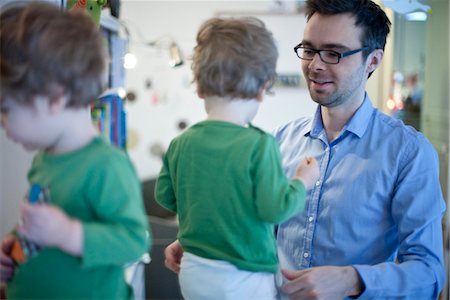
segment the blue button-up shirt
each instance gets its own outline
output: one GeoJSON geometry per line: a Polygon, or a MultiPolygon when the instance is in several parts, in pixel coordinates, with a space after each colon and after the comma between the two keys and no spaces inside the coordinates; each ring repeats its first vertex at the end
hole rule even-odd
{"type": "Polygon", "coordinates": [[[349,121],[335,140],[329,142],[323,124],[319,107],[313,119],[301,118],[278,129],[274,134],[279,143],[286,175],[292,177],[300,160],[306,156],[313,156],[319,161],[321,178],[308,193],[305,211],[279,226],[277,238],[281,267],[298,270],[318,266],[329,265],[340,266],[351,265],[355,267],[366,287],[360,299],[400,298],[405,299],[436,299],[444,284],[445,278],[441,221],[445,206],[439,182],[439,165],[437,155],[433,147],[423,135],[400,121],[387,116],[375,109],[366,94],[364,102],[349,121]]]}

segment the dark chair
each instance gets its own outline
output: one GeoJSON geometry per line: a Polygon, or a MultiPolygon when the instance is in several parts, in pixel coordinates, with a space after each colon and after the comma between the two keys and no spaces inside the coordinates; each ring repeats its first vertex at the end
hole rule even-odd
{"type": "Polygon", "coordinates": [[[144,202],[148,217],[153,237],[153,245],[151,251],[151,262],[145,265],[144,275],[145,277],[145,291],[146,299],[182,299],[178,281],[178,276],[164,266],[164,248],[176,239],[178,228],[176,221],[176,214],[161,207],[155,200],[154,196],[155,178],[142,182],[144,202]]]}

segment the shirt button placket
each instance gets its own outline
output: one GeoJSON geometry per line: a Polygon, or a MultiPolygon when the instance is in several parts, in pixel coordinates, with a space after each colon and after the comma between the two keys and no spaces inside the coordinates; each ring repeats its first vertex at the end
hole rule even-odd
{"type": "MultiPolygon", "coordinates": [[[[314,234],[315,229],[315,225],[316,225],[314,221],[318,212],[317,209],[320,195],[320,191],[323,180],[319,180],[315,184],[311,201],[311,208],[309,217],[307,219],[307,225],[305,246],[303,249],[303,253],[301,259],[301,264],[303,268],[311,267],[311,257],[312,241],[314,234]]],[[[320,162],[321,174],[325,174],[327,165],[330,158],[330,154],[331,152],[328,145],[324,151],[323,156],[320,162]]]]}

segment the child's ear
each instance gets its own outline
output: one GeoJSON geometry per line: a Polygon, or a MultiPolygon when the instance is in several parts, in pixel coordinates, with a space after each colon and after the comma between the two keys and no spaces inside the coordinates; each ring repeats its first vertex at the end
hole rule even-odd
{"type": "Polygon", "coordinates": [[[67,104],[68,100],[66,95],[62,95],[56,98],[57,99],[50,100],[49,107],[51,113],[58,113],[65,109],[65,108],[67,104]]]}
{"type": "Polygon", "coordinates": [[[197,96],[201,99],[204,99],[203,95],[197,88],[196,94],[197,92],[197,96]]]}
{"type": "Polygon", "coordinates": [[[261,88],[257,96],[256,95],[256,99],[258,102],[262,102],[266,93],[266,91],[270,84],[268,80],[267,82],[265,82],[263,86],[261,88]]]}

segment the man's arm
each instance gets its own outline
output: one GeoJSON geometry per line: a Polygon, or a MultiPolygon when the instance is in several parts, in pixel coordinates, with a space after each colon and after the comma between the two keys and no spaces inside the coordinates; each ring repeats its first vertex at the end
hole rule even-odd
{"type": "Polygon", "coordinates": [[[405,146],[401,154],[402,162],[397,177],[397,181],[391,201],[391,215],[396,225],[399,246],[397,256],[397,262],[381,262],[375,266],[359,265],[354,265],[364,283],[366,289],[361,296],[371,298],[405,297],[411,299],[437,299],[444,285],[445,274],[443,254],[442,227],[442,217],[445,210],[445,206],[439,181],[439,164],[436,152],[433,147],[422,135],[418,135],[405,146]]]}

